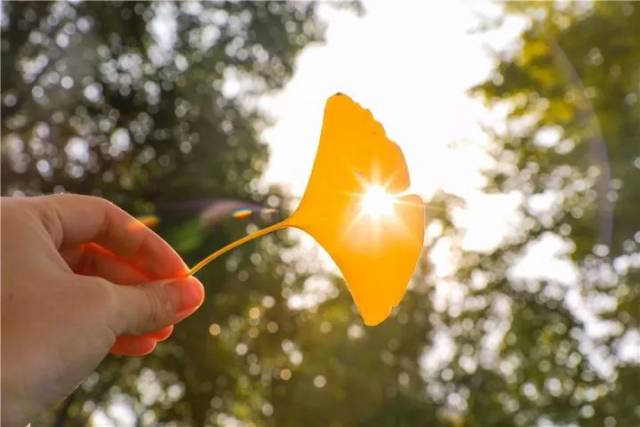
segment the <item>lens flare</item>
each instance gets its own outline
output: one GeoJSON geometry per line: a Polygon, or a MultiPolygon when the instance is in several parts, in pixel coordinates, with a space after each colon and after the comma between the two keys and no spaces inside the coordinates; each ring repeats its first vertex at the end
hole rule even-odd
{"type": "Polygon", "coordinates": [[[238,219],[243,219],[248,217],[252,215],[253,214],[253,210],[249,209],[238,209],[232,213],[232,217],[238,219]]]}
{"type": "Polygon", "coordinates": [[[159,217],[154,215],[145,215],[143,216],[139,216],[135,218],[135,221],[132,221],[128,226],[129,230],[134,230],[140,228],[146,227],[151,228],[155,228],[160,222],[159,217]]]}
{"type": "Polygon", "coordinates": [[[366,190],[362,198],[361,205],[361,212],[362,214],[371,218],[379,218],[392,215],[394,210],[395,197],[386,191],[384,187],[377,185],[371,185],[366,190]]]}

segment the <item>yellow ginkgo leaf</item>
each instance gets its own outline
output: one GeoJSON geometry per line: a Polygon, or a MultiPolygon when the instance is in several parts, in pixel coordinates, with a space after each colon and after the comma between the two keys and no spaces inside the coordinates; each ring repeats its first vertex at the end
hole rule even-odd
{"type": "Polygon", "coordinates": [[[409,187],[408,169],[400,148],[386,137],[384,130],[371,114],[345,95],[337,93],[327,101],[319,147],[307,188],[298,208],[289,218],[245,237],[212,254],[192,269],[191,275],[221,254],[251,239],[285,227],[296,227],[310,234],[331,256],[342,273],[365,323],[370,326],[380,323],[400,301],[416,265],[423,244],[424,208],[422,201],[417,195],[399,195],[409,187]]]}

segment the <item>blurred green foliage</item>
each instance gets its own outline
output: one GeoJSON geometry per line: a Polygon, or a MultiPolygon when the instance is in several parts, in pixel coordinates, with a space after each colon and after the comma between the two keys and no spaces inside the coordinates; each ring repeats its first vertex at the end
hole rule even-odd
{"type": "MultiPolygon", "coordinates": [[[[502,17],[485,23],[489,29],[514,16],[527,22],[518,44],[496,55],[495,73],[471,91],[488,105],[506,108],[505,126],[488,129],[493,166],[486,170],[486,192],[521,195],[517,227],[498,247],[482,253],[464,249],[464,234],[453,219],[465,202],[452,194],[438,194],[429,202],[426,247],[414,281],[397,312],[377,328],[364,328],[340,279],[314,269],[313,261],[297,256],[294,242],[285,232],[250,243],[203,270],[208,296],[200,312],[178,326],[173,336],[147,358],[110,358],[68,399],[33,425],[86,425],[110,418],[131,418],[134,425],[413,426],[492,426],[527,425],[635,426],[640,424],[640,335],[639,231],[640,217],[640,6],[633,3],[505,3],[502,17]],[[510,269],[531,246],[552,235],[565,241],[577,281],[568,285],[558,278],[526,279],[514,275],[510,269]],[[304,310],[291,308],[291,300],[320,283],[329,290],[321,304],[304,310]],[[446,246],[455,263],[451,272],[438,272],[429,254],[446,246]]],[[[171,210],[226,197],[251,200],[284,209],[288,200],[276,187],[265,191],[257,183],[268,156],[257,135],[269,120],[255,105],[255,96],[282,86],[292,74],[295,55],[308,44],[322,40],[323,25],[316,13],[317,3],[228,2],[12,3],[2,5],[2,195],[16,195],[68,191],[105,196],[137,215],[157,213],[163,218],[159,230],[190,263],[245,232],[242,222],[230,222],[205,230],[196,222],[197,210],[171,210]]]]}

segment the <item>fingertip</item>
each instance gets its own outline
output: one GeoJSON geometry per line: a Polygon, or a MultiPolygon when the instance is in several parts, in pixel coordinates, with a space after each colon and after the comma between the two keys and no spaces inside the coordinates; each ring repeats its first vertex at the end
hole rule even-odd
{"type": "Polygon", "coordinates": [[[164,341],[170,337],[174,329],[173,325],[170,325],[163,328],[145,335],[154,339],[158,342],[160,342],[164,341]]]}
{"type": "Polygon", "coordinates": [[[177,314],[179,321],[182,320],[197,310],[202,304],[204,300],[205,293],[203,284],[196,278],[192,276],[189,276],[178,282],[176,282],[176,286],[180,289],[181,299],[177,314]]]}
{"type": "Polygon", "coordinates": [[[193,293],[194,299],[197,303],[196,305],[197,307],[201,306],[204,301],[205,293],[204,286],[200,280],[193,276],[189,276],[189,280],[191,288],[191,292],[193,293]]]}
{"type": "Polygon", "coordinates": [[[110,350],[111,354],[123,356],[142,356],[152,353],[158,343],[155,339],[147,335],[141,336],[124,335],[117,337],[116,341],[110,350]]]}

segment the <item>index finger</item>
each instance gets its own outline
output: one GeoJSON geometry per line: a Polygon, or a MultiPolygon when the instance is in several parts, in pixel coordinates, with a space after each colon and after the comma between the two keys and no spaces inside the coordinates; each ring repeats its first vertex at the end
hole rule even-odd
{"type": "Polygon", "coordinates": [[[80,244],[92,242],[99,244],[138,268],[153,279],[160,279],[187,275],[189,269],[172,247],[148,227],[143,226],[133,217],[109,201],[98,197],[67,194],[39,198],[43,202],[44,212],[43,219],[48,230],[58,248],[71,247],[80,244]]]}

